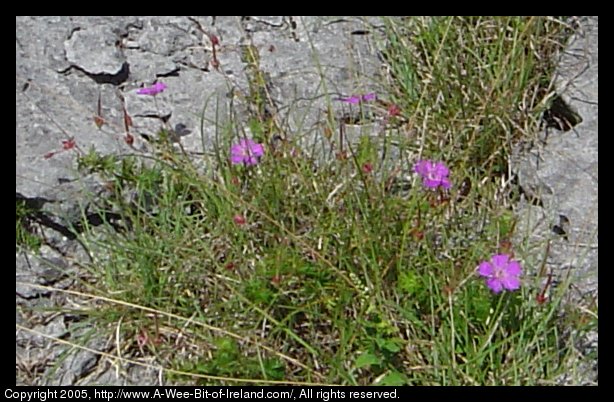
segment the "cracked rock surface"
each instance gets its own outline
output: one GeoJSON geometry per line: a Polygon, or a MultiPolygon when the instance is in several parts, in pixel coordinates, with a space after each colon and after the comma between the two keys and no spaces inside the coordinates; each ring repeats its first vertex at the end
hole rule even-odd
{"type": "MultiPolygon", "coordinates": [[[[574,304],[584,306],[597,305],[598,295],[598,17],[584,17],[578,21],[580,29],[574,34],[562,55],[557,68],[555,82],[557,92],[570,110],[582,120],[574,127],[566,127],[566,131],[549,128],[541,134],[541,143],[526,152],[518,152],[512,167],[518,174],[520,185],[530,197],[539,201],[539,206],[525,200],[516,208],[519,221],[517,235],[522,239],[526,239],[533,265],[539,267],[547,249],[546,269],[553,274],[554,283],[565,281],[570,276],[572,287],[571,298],[574,304]]],[[[582,353],[595,352],[598,346],[598,334],[596,330],[580,341],[578,348],[582,353]]],[[[586,383],[597,383],[597,360],[590,367],[586,367],[586,383]]]]}

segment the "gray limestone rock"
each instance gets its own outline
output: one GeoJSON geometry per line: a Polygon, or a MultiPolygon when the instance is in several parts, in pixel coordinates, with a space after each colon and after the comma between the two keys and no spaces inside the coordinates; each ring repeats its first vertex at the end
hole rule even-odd
{"type": "Polygon", "coordinates": [[[73,65],[92,75],[105,75],[114,76],[119,74],[125,67],[125,59],[119,46],[118,48],[119,37],[114,33],[108,25],[101,25],[81,28],[73,32],[69,38],[64,43],[67,61],[73,65]]]}
{"type": "MultiPolygon", "coordinates": [[[[26,285],[31,283],[35,284],[48,286],[57,283],[68,275],[68,266],[63,258],[52,251],[48,252],[57,255],[53,257],[41,257],[28,252],[18,252],[16,255],[16,292],[18,296],[27,299],[48,295],[50,291],[26,285]]],[[[41,253],[45,254],[45,248],[50,249],[43,245],[41,253]]]]}
{"type": "Polygon", "coordinates": [[[545,142],[527,152],[519,153],[514,159],[513,170],[519,174],[519,183],[530,196],[538,198],[543,206],[537,207],[524,203],[517,209],[520,220],[519,235],[528,234],[539,249],[546,240],[551,239],[551,264],[554,271],[560,273],[570,268],[577,279],[575,284],[586,292],[597,294],[598,172],[598,79],[598,51],[597,18],[586,18],[581,21],[582,30],[574,36],[561,58],[556,79],[557,90],[565,101],[583,118],[579,124],[567,131],[549,129],[548,135],[543,135],[545,142]]]}
{"type": "MultiPolygon", "coordinates": [[[[529,151],[517,152],[512,168],[518,174],[519,182],[529,197],[540,201],[540,205],[533,205],[526,200],[517,206],[516,211],[519,221],[517,229],[518,242],[526,245],[527,267],[540,267],[547,249],[546,269],[554,275],[555,283],[570,280],[572,290],[569,301],[580,308],[597,306],[598,300],[598,17],[583,17],[579,22],[580,30],[571,39],[561,58],[557,68],[556,87],[558,93],[572,111],[580,116],[581,122],[565,131],[550,128],[540,136],[545,141],[529,151]]],[[[578,350],[585,354],[597,352],[598,332],[594,331],[579,341],[578,350]]],[[[583,363],[586,369],[582,375],[587,383],[597,383],[597,360],[583,363]]],[[[533,268],[527,273],[535,275],[538,268],[533,268]]],[[[560,380],[564,383],[573,379],[569,378],[560,380]]]]}

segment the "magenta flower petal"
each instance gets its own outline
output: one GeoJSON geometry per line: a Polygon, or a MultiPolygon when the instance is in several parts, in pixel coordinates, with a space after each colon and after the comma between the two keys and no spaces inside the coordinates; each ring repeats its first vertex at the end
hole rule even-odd
{"type": "Polygon", "coordinates": [[[424,178],[423,181],[424,186],[432,189],[437,188],[440,183],[440,180],[436,179],[424,178]]]}
{"type": "Polygon", "coordinates": [[[488,262],[486,261],[481,263],[478,267],[478,273],[483,276],[488,277],[492,275],[494,271],[494,270],[493,266],[488,262]]]}
{"type": "Polygon", "coordinates": [[[439,177],[444,177],[449,175],[449,169],[441,162],[437,162],[439,163],[436,163],[433,169],[435,175],[439,177]]]}
{"type": "Polygon", "coordinates": [[[264,149],[262,144],[254,143],[252,140],[251,151],[252,153],[257,156],[262,156],[264,153],[264,149]]]}
{"type": "Polygon", "coordinates": [[[239,164],[243,163],[244,159],[244,156],[239,154],[233,154],[230,159],[232,164],[239,164]]]}
{"type": "Polygon", "coordinates": [[[358,104],[360,101],[360,97],[358,96],[350,96],[352,97],[339,98],[340,101],[352,104],[358,104]]]}
{"type": "Polygon", "coordinates": [[[499,255],[494,255],[491,259],[492,263],[497,267],[501,267],[506,266],[509,260],[509,256],[505,254],[497,254],[499,255]]]}
{"type": "Polygon", "coordinates": [[[249,155],[244,159],[243,163],[247,165],[254,165],[258,163],[259,161],[259,159],[258,158],[254,156],[249,155]]]}
{"type": "Polygon", "coordinates": [[[514,276],[510,276],[502,278],[500,282],[505,289],[512,291],[520,288],[520,281],[518,277],[514,276]]]}
{"type": "Polygon", "coordinates": [[[342,97],[337,99],[341,101],[352,104],[357,104],[361,102],[362,101],[370,101],[376,99],[377,97],[376,93],[366,93],[368,94],[360,95],[353,95],[349,97],[342,97]]]}
{"type": "Polygon", "coordinates": [[[487,286],[495,293],[500,293],[503,288],[501,281],[495,278],[492,278],[487,280],[487,286]]]}
{"type": "Polygon", "coordinates": [[[260,159],[264,154],[264,148],[262,144],[259,144],[254,141],[250,139],[243,139],[239,141],[239,143],[231,146],[231,155],[230,160],[232,164],[237,164],[254,165],[258,163],[260,159]]]}
{"type": "Polygon", "coordinates": [[[158,82],[153,85],[153,86],[149,87],[145,87],[138,90],[137,94],[154,96],[161,92],[163,92],[167,87],[167,85],[162,82],[158,82]]]}
{"type": "Polygon", "coordinates": [[[507,273],[510,275],[518,276],[521,275],[522,271],[521,267],[519,263],[515,261],[511,261],[507,266],[507,273]]]}
{"type": "Polygon", "coordinates": [[[362,98],[363,101],[370,101],[376,99],[377,95],[374,93],[370,93],[363,95],[362,98]]]}
{"type": "Polygon", "coordinates": [[[414,169],[415,172],[422,176],[426,176],[431,169],[431,162],[427,160],[423,160],[415,164],[414,169]]]}

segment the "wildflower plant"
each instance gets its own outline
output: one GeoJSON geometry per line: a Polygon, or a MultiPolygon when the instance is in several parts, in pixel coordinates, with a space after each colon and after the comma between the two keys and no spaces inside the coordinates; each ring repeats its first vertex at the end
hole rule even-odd
{"type": "MultiPolygon", "coordinates": [[[[467,128],[487,122],[482,105],[493,105],[488,114],[515,109],[508,99],[524,99],[524,92],[513,92],[492,100],[500,93],[483,90],[515,80],[499,80],[500,74],[482,74],[482,69],[494,66],[489,60],[479,60],[478,78],[486,80],[442,96],[431,88],[440,82],[448,89],[460,67],[474,74],[463,40],[446,44],[470,19],[432,19],[423,29],[422,42],[432,62],[411,71],[399,69],[395,77],[407,76],[390,91],[400,91],[395,96],[371,93],[356,94],[336,99],[352,108],[363,108],[386,122],[382,138],[402,151],[382,153],[378,136],[361,136],[359,144],[330,140],[331,151],[347,150],[348,158],[324,160],[293,141],[304,133],[287,128],[283,143],[268,142],[270,148],[250,137],[226,143],[229,136],[250,132],[255,138],[271,138],[272,131],[255,111],[247,123],[233,120],[232,130],[218,155],[215,174],[203,174],[180,156],[151,165],[132,160],[91,160],[87,166],[108,172],[105,177],[116,188],[109,202],[134,229],[128,237],[109,227],[113,255],[92,269],[102,294],[113,294],[136,305],[159,309],[161,314],[121,315],[140,324],[123,338],[137,346],[154,349],[160,364],[175,371],[201,375],[205,384],[286,381],[308,385],[310,381],[340,385],[449,385],[534,384],[541,380],[550,381],[564,366],[555,320],[554,301],[538,305],[533,297],[525,298],[528,287],[508,298],[490,295],[521,290],[524,267],[503,249],[482,263],[474,257],[493,247],[494,239],[511,239],[513,226],[503,219],[506,197],[495,197],[501,186],[482,179],[492,176],[492,168],[476,157],[477,141],[491,141],[496,151],[504,138],[487,125],[478,137],[466,139],[467,128]],[[408,160],[400,156],[415,154],[413,137],[407,142],[407,132],[422,125],[431,133],[446,133],[446,137],[419,144],[425,155],[449,154],[450,160],[408,160]],[[122,194],[135,187],[143,199],[155,198],[157,213],[126,205],[122,194]],[[468,176],[475,184],[463,198],[449,193],[457,180],[468,176]],[[404,173],[412,169],[426,191],[413,191],[403,180],[404,173]],[[462,113],[450,100],[472,95],[477,101],[461,103],[465,107],[480,106],[462,113]],[[159,323],[154,318],[168,311],[158,343],[153,342],[159,323]],[[440,53],[459,52],[459,58],[435,58],[440,53]],[[181,339],[166,328],[180,328],[181,339]],[[266,169],[251,169],[266,159],[266,169]],[[376,108],[366,105],[380,97],[376,108]],[[259,121],[259,131],[250,125],[259,121]],[[438,73],[449,67],[451,73],[438,73]]],[[[496,19],[478,26],[501,27],[501,48],[521,41],[532,28],[520,19],[510,27],[496,19]],[[518,40],[509,41],[511,29],[518,40]]],[[[138,95],[156,96],[167,88],[160,82],[137,91],[138,95]]],[[[514,58],[498,48],[491,56],[504,55],[501,72],[506,72],[514,58]]],[[[120,316],[113,306],[93,312],[103,319],[120,316]]],[[[316,133],[331,139],[338,122],[331,115],[330,126],[316,133]]],[[[473,45],[488,46],[482,38],[500,34],[491,27],[473,45]]],[[[404,52],[389,59],[400,60],[393,68],[406,65],[404,52]]],[[[407,61],[421,61],[407,51],[407,61]]],[[[218,40],[210,37],[214,50],[218,40]]]]}

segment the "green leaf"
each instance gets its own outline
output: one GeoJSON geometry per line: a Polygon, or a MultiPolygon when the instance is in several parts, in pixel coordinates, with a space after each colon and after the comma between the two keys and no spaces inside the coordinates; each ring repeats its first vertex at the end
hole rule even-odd
{"type": "Polygon", "coordinates": [[[391,371],[386,374],[376,385],[385,386],[402,386],[407,384],[407,378],[402,374],[396,371],[391,371]]]}
{"type": "Polygon", "coordinates": [[[284,364],[280,360],[275,358],[276,359],[268,359],[264,361],[264,368],[266,375],[270,378],[274,380],[283,380],[285,373],[285,368],[284,364]]]}
{"type": "Polygon", "coordinates": [[[378,338],[376,341],[377,345],[382,349],[394,354],[395,353],[399,352],[401,349],[402,340],[401,340],[397,338],[388,339],[384,339],[378,338]]]}
{"type": "Polygon", "coordinates": [[[408,294],[415,294],[421,287],[421,283],[420,279],[416,273],[412,271],[406,271],[401,273],[399,280],[399,285],[400,289],[408,294]]]}
{"type": "Polygon", "coordinates": [[[399,345],[399,341],[395,339],[391,340],[387,340],[384,345],[384,348],[390,352],[393,353],[397,353],[401,350],[401,346],[399,345]]]}
{"type": "Polygon", "coordinates": [[[378,365],[382,364],[380,358],[373,354],[369,352],[365,352],[360,356],[356,359],[355,366],[357,368],[367,367],[373,365],[378,365]]]}

